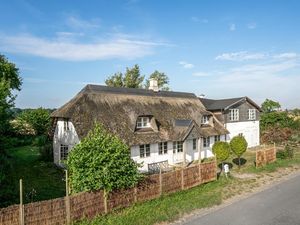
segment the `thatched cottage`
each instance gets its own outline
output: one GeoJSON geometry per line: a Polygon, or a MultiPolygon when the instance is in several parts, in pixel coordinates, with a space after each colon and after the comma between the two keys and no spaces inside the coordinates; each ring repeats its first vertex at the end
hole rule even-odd
{"type": "Polygon", "coordinates": [[[136,162],[143,163],[141,170],[145,171],[154,170],[162,166],[188,162],[199,159],[199,153],[202,158],[213,156],[211,148],[215,141],[226,140],[226,136],[228,132],[212,113],[206,110],[204,106],[194,94],[190,93],[167,91],[159,91],[154,80],[152,83],[151,90],[141,89],[108,87],[99,85],[88,85],[81,90],[74,98],[57,110],[51,114],[54,126],[53,135],[53,140],[54,162],[59,165],[65,160],[69,152],[92,128],[95,121],[99,122],[110,132],[116,135],[129,145],[131,157],[136,162]]]}

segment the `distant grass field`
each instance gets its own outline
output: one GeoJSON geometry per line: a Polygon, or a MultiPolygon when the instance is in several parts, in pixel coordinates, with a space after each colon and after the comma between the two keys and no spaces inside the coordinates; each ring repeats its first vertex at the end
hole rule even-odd
{"type": "Polygon", "coordinates": [[[14,148],[8,150],[9,155],[12,166],[12,173],[9,179],[13,179],[15,186],[16,191],[18,191],[19,186],[19,179],[23,179],[24,197],[25,203],[35,201],[45,200],[60,197],[65,195],[65,188],[64,175],[63,171],[59,169],[51,162],[44,162],[40,160],[40,155],[37,147],[29,146],[24,146],[20,147],[14,148]]]}

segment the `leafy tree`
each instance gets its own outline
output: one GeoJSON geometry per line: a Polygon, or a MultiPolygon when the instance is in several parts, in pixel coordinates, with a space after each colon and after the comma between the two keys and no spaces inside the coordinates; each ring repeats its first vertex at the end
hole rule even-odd
{"type": "Polygon", "coordinates": [[[23,111],[16,119],[23,126],[24,130],[28,129],[28,126],[32,128],[35,132],[36,135],[47,135],[48,132],[50,127],[50,113],[48,109],[46,109],[39,107],[41,108],[35,109],[28,109],[23,111]]]}
{"type": "Polygon", "coordinates": [[[68,157],[67,164],[70,176],[69,175],[72,192],[90,191],[91,190],[103,189],[107,193],[115,189],[120,189],[134,186],[138,182],[141,177],[138,171],[138,165],[130,157],[130,148],[117,137],[109,133],[99,124],[95,124],[94,129],[77,145],[73,148],[68,157]]]}
{"type": "Polygon", "coordinates": [[[230,147],[233,153],[238,157],[239,167],[240,169],[240,158],[247,149],[248,144],[247,143],[246,139],[242,136],[236,136],[232,138],[230,142],[230,147]]]}
{"type": "Polygon", "coordinates": [[[280,109],[281,107],[280,103],[269,99],[267,99],[262,103],[261,108],[264,113],[268,113],[276,111],[280,109]]]}
{"type": "Polygon", "coordinates": [[[145,88],[148,89],[150,84],[150,79],[156,79],[158,82],[158,86],[161,90],[165,90],[167,91],[171,89],[168,86],[169,82],[169,78],[168,77],[165,73],[157,71],[156,69],[150,76],[149,79],[146,80],[146,83],[145,88]]]}
{"type": "Polygon", "coordinates": [[[106,85],[114,87],[118,87],[137,88],[141,88],[144,80],[144,76],[141,76],[139,66],[135,64],[133,68],[126,68],[126,71],[124,75],[121,73],[116,73],[105,80],[106,85]]]}
{"type": "Polygon", "coordinates": [[[295,126],[297,125],[293,119],[294,118],[289,117],[288,113],[286,112],[282,112],[272,111],[274,112],[265,113],[261,114],[260,123],[260,124],[262,131],[263,131],[272,127],[281,127],[281,128],[285,127],[292,128],[296,128],[295,126]]]}
{"type": "Polygon", "coordinates": [[[10,130],[10,125],[9,121],[12,115],[10,111],[14,104],[15,96],[11,93],[14,91],[20,91],[22,82],[19,76],[19,69],[13,63],[9,62],[5,56],[0,55],[0,206],[7,204],[13,198],[12,187],[11,179],[8,179],[11,168],[10,166],[5,148],[7,144],[6,138],[9,134],[10,130]]]}
{"type": "Polygon", "coordinates": [[[222,170],[223,168],[223,164],[225,160],[229,157],[230,151],[230,147],[228,143],[223,141],[218,141],[217,143],[216,141],[212,147],[213,154],[215,155],[218,160],[222,162],[222,170]]]}

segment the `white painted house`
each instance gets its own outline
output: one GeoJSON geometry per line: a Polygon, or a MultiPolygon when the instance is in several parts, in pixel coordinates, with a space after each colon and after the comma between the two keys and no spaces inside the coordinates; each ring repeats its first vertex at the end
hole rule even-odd
{"type": "Polygon", "coordinates": [[[143,163],[142,171],[156,170],[160,167],[168,165],[173,165],[177,163],[186,163],[199,159],[199,152],[202,158],[213,156],[211,148],[215,141],[221,140],[225,140],[228,133],[226,129],[211,112],[207,111],[203,105],[195,95],[191,93],[187,93],[167,91],[159,91],[156,82],[151,82],[150,90],[127,88],[120,88],[95,85],[88,85],[84,88],[72,99],[56,111],[52,113],[53,123],[53,140],[54,162],[59,165],[61,165],[74,145],[78,144],[80,139],[84,138],[93,127],[95,121],[99,122],[110,132],[116,135],[124,141],[130,148],[130,154],[132,159],[139,163],[143,163]]]}
{"type": "Polygon", "coordinates": [[[229,141],[233,137],[239,135],[243,135],[248,143],[248,147],[254,147],[260,145],[260,138],[259,119],[261,108],[253,101],[247,97],[241,97],[239,98],[223,99],[215,100],[213,99],[199,98],[200,100],[207,110],[213,113],[229,132],[226,138],[229,141]]]}

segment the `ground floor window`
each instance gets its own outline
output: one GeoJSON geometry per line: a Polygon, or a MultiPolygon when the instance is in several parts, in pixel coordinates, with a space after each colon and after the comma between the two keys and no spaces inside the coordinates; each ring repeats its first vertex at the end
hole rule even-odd
{"type": "Polygon", "coordinates": [[[159,145],[159,153],[160,155],[165,154],[167,154],[167,150],[168,152],[167,147],[167,142],[160,142],[159,145]]]}
{"type": "Polygon", "coordinates": [[[142,158],[149,157],[150,155],[150,144],[144,144],[146,145],[142,145],[138,146],[140,147],[140,157],[142,158]]]}
{"type": "Polygon", "coordinates": [[[215,135],[214,138],[215,143],[216,142],[220,141],[220,135],[215,135]]]}
{"type": "Polygon", "coordinates": [[[61,144],[60,147],[60,160],[66,160],[68,155],[69,150],[69,146],[67,145],[61,144]]]}
{"type": "Polygon", "coordinates": [[[196,150],[197,148],[197,139],[193,139],[193,150],[196,150]]]}
{"type": "Polygon", "coordinates": [[[210,137],[204,137],[203,140],[203,147],[209,147],[210,145],[210,137]]]}
{"type": "Polygon", "coordinates": [[[173,142],[173,153],[183,152],[183,142],[181,141],[177,141],[173,142]]]}

